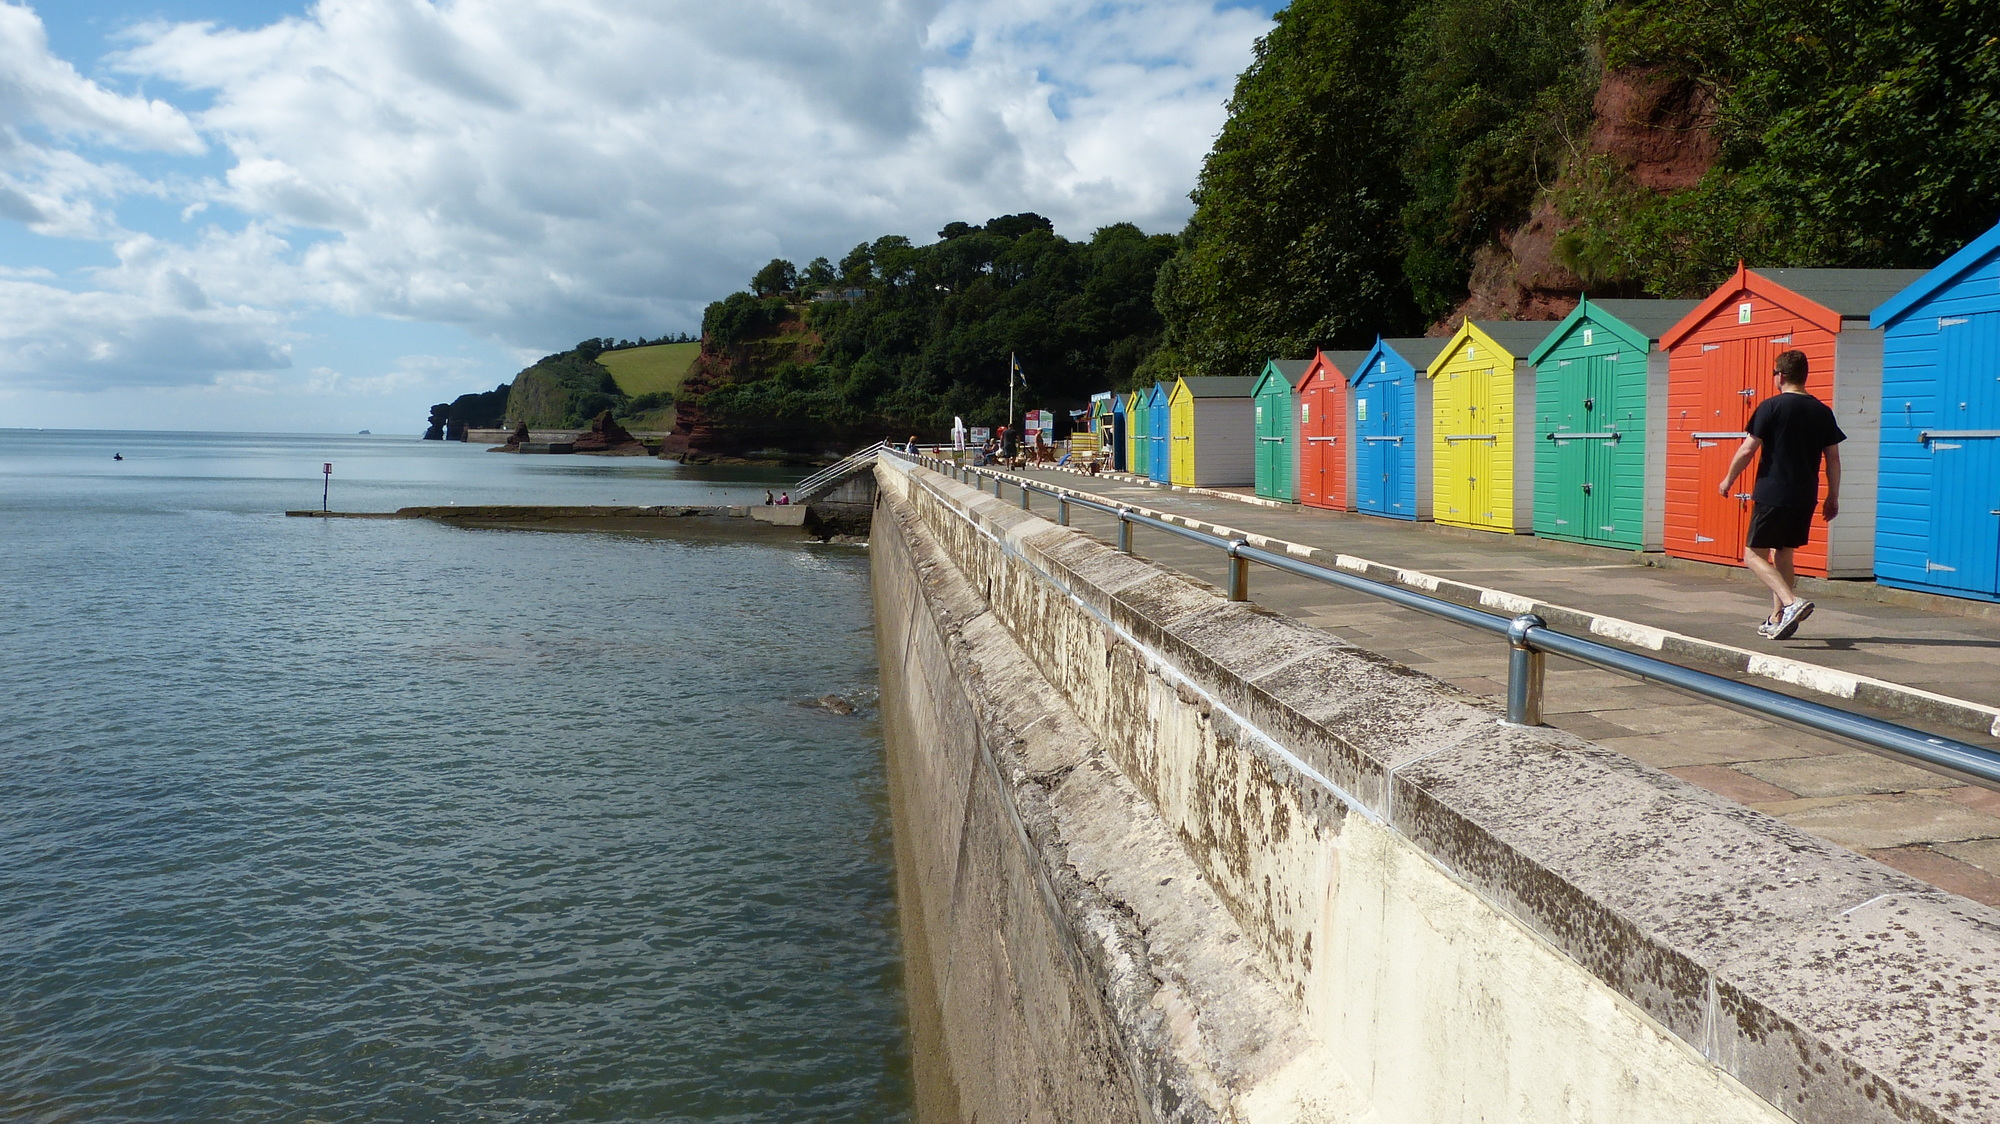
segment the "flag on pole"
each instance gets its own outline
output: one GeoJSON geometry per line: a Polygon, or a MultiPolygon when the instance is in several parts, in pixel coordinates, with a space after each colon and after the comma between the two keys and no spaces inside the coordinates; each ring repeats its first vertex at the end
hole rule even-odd
{"type": "Polygon", "coordinates": [[[1011,374],[1012,381],[1010,385],[1018,385],[1025,388],[1026,381],[1017,357],[1010,354],[1011,374]]]}

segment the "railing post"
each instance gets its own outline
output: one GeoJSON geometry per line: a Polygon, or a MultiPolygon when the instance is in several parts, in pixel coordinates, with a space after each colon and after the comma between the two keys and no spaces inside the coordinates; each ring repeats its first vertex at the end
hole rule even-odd
{"type": "Polygon", "coordinates": [[[1132,553],[1132,526],[1125,510],[1121,509],[1118,514],[1118,551],[1128,555],[1132,553]]]}
{"type": "Polygon", "coordinates": [[[1510,621],[1508,636],[1510,646],[1507,691],[1507,723],[1521,726],[1539,726],[1543,724],[1543,701],[1546,655],[1531,647],[1529,633],[1534,629],[1546,627],[1546,622],[1536,614],[1523,614],[1510,621]]]}
{"type": "Polygon", "coordinates": [[[1239,555],[1238,550],[1245,545],[1244,540],[1231,540],[1228,547],[1229,567],[1229,586],[1228,597],[1230,601],[1240,602],[1249,601],[1249,560],[1239,555]]]}
{"type": "Polygon", "coordinates": [[[1030,489],[1025,483],[1020,485],[1020,492],[1021,492],[1019,504],[1021,509],[1025,511],[1030,509],[1030,489]]]}
{"type": "Polygon", "coordinates": [[[1058,495],[1058,524],[1066,527],[1070,525],[1070,507],[1067,497],[1058,495]]]}

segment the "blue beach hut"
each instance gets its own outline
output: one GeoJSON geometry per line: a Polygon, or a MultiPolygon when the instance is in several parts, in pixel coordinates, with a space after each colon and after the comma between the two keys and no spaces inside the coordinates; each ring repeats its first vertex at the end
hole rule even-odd
{"type": "Polygon", "coordinates": [[[1170,446],[1171,424],[1168,385],[1157,382],[1146,394],[1147,451],[1146,475],[1157,482],[1168,483],[1170,479],[1170,446]]]}
{"type": "Polygon", "coordinates": [[[2000,378],[2000,226],[1995,227],[1878,307],[1872,313],[1869,326],[1882,330],[1882,372],[1874,570],[1880,584],[2000,602],[2000,378]]]}
{"type": "Polygon", "coordinates": [[[1350,373],[1348,432],[1352,434],[1354,511],[1389,518],[1428,521],[1431,517],[1431,381],[1424,372],[1450,341],[1443,338],[1411,338],[1379,339],[1350,373]]]}

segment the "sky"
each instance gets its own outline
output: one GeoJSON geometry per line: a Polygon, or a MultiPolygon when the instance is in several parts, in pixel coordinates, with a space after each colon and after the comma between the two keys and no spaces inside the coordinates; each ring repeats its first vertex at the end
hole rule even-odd
{"type": "Polygon", "coordinates": [[[1034,210],[1071,238],[1123,220],[1155,233],[1180,229],[1200,163],[1224,119],[1223,104],[1277,5],[1262,0],[405,0],[0,0],[0,427],[405,433],[420,430],[429,404],[504,382],[525,365],[587,337],[637,338],[698,329],[702,310],[775,256],[803,263],[891,233],[929,243],[943,224],[1034,210]]]}

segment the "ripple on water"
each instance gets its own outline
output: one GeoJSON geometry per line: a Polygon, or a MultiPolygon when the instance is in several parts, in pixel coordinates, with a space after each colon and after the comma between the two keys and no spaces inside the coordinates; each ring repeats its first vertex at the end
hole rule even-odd
{"type": "Polygon", "coordinates": [[[884,1120],[908,1113],[879,739],[871,723],[792,704],[828,692],[865,697],[873,679],[865,562],[858,552],[461,531],[423,524],[333,524],[205,517],[116,497],[98,509],[14,502],[0,547],[0,661],[15,687],[0,699],[0,1117],[36,1120],[884,1120]]]}

